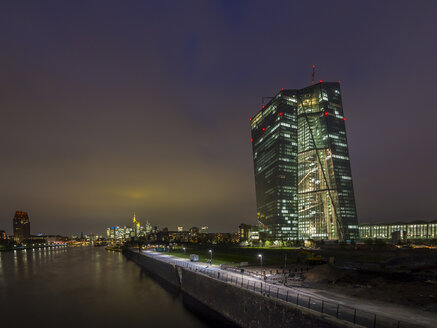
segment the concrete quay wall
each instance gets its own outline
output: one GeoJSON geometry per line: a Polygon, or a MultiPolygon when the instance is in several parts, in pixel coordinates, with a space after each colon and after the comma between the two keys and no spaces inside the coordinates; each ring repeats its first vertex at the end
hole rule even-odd
{"type": "Polygon", "coordinates": [[[258,328],[265,327],[284,327],[309,328],[318,327],[322,328],[335,327],[341,327],[350,326],[341,323],[337,320],[332,320],[316,312],[301,308],[289,303],[279,300],[263,296],[259,294],[209,277],[183,268],[182,273],[181,287],[183,292],[189,295],[236,324],[242,327],[258,328]]]}
{"type": "Polygon", "coordinates": [[[130,250],[126,250],[122,252],[127,258],[133,261],[138,265],[146,270],[153,276],[169,284],[176,289],[180,289],[181,287],[179,276],[178,272],[175,266],[169,263],[157,260],[151,257],[143,255],[130,250]]]}
{"type": "Polygon", "coordinates": [[[187,295],[239,327],[257,328],[268,327],[283,328],[287,327],[310,328],[352,327],[352,324],[318,313],[277,299],[273,299],[262,295],[212,278],[198,272],[194,272],[188,269],[157,260],[146,255],[135,254],[131,251],[124,251],[125,255],[154,276],[159,278],[180,289],[182,293],[187,295]]]}

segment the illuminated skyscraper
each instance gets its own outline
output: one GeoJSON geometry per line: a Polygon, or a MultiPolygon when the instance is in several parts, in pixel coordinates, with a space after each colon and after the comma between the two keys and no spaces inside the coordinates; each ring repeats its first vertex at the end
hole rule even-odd
{"type": "Polygon", "coordinates": [[[252,140],[255,176],[258,219],[260,223],[260,232],[268,241],[281,241],[296,240],[298,236],[298,215],[297,164],[298,150],[297,103],[294,90],[284,90],[279,93],[251,119],[252,140]]]}
{"type": "Polygon", "coordinates": [[[317,239],[344,240],[358,239],[357,218],[345,126],[339,83],[321,83],[299,90],[282,90],[256,115],[251,120],[252,140],[254,161],[258,217],[267,240],[282,241],[301,239],[317,239]]]}
{"type": "Polygon", "coordinates": [[[16,211],[13,220],[13,225],[14,239],[18,241],[22,241],[30,238],[30,223],[29,218],[27,212],[21,211],[16,211]]]}

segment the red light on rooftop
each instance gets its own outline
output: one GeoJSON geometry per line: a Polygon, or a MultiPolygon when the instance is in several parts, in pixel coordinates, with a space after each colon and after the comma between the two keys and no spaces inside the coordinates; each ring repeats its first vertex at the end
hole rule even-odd
{"type": "Polygon", "coordinates": [[[263,109],[266,107],[263,105],[262,108],[263,109]]]}
{"type": "Polygon", "coordinates": [[[313,70],[315,67],[315,65],[312,65],[313,70]]]}
{"type": "Polygon", "coordinates": [[[281,112],[280,111],[279,116],[283,116],[283,113],[281,112]]]}
{"type": "Polygon", "coordinates": [[[266,128],[264,127],[263,126],[262,131],[266,131],[266,128]]]}
{"type": "Polygon", "coordinates": [[[252,118],[249,118],[250,123],[252,120],[252,118]]]}
{"type": "Polygon", "coordinates": [[[281,91],[285,90],[283,89],[285,88],[281,88],[281,91]]]}
{"type": "Polygon", "coordinates": [[[252,143],[254,139],[252,137],[251,141],[252,143]]]}
{"type": "Polygon", "coordinates": [[[324,113],[324,116],[328,116],[328,112],[326,110],[324,113]]]}
{"type": "Polygon", "coordinates": [[[347,118],[343,117],[343,121],[347,120],[345,119],[347,118]]]}
{"type": "Polygon", "coordinates": [[[324,81],[322,80],[318,81],[321,83],[324,81]]]}
{"type": "Polygon", "coordinates": [[[339,85],[342,81],[340,80],[338,80],[339,85]]]}

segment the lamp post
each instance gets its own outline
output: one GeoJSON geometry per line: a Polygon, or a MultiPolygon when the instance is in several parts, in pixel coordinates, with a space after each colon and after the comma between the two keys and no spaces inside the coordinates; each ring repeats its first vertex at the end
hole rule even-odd
{"type": "Polygon", "coordinates": [[[186,251],[186,248],[185,247],[183,249],[185,255],[186,251]]]}
{"type": "Polygon", "coordinates": [[[209,250],[210,256],[210,264],[212,264],[212,250],[211,249],[209,250]]]}
{"type": "Polygon", "coordinates": [[[258,254],[258,256],[260,259],[261,269],[263,265],[263,258],[262,254],[258,254]]]}

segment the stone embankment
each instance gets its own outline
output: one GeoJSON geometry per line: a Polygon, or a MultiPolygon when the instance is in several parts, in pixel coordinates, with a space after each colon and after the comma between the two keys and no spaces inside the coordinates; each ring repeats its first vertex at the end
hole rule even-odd
{"type": "MultiPolygon", "coordinates": [[[[256,282],[253,283],[253,290],[241,287],[236,278],[232,284],[232,276],[230,281],[223,279],[223,273],[218,270],[214,272],[215,278],[207,274],[198,266],[193,266],[189,262],[179,265],[157,258],[146,252],[138,253],[139,251],[127,250],[123,252],[126,257],[135,262],[141,267],[159,279],[164,281],[210,309],[237,326],[254,328],[269,327],[297,327],[301,328],[308,327],[358,327],[351,323],[295,304],[270,296],[270,288],[262,290],[263,286],[260,282],[260,288],[256,287],[256,282]]],[[[250,281],[247,281],[247,286],[249,286],[250,281]]],[[[246,280],[240,282],[246,284],[246,280]]]]}

